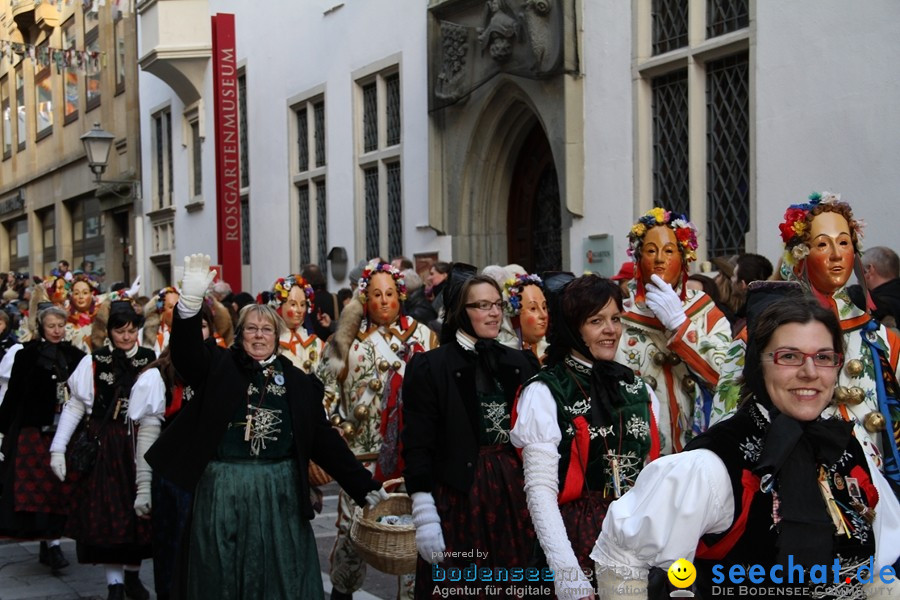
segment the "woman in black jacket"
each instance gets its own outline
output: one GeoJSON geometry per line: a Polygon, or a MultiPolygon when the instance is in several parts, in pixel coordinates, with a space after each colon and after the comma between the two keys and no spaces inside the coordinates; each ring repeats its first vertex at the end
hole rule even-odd
{"type": "Polygon", "coordinates": [[[324,596],[314,536],[308,521],[314,516],[309,497],[308,466],[310,458],[332,475],[360,505],[374,505],[387,495],[358,462],[325,417],[322,405],[323,386],[277,353],[279,335],[284,325],[273,308],[263,305],[249,305],[240,311],[234,345],[228,350],[203,344],[199,311],[203,295],[215,272],[209,270],[209,256],[193,255],[186,260],[180,299],[175,312],[170,344],[173,365],[188,385],[201,391],[180,413],[145,456],[155,472],[195,495],[183,587],[172,591],[190,598],[320,598],[324,596]]]}
{"type": "Polygon", "coordinates": [[[68,566],[59,544],[68,510],[66,500],[70,492],[69,485],[61,482],[51,473],[49,449],[55,429],[55,420],[68,396],[67,380],[85,354],[64,340],[67,312],[47,302],[39,311],[37,317],[37,337],[26,344],[16,353],[6,395],[0,407],[0,485],[3,492],[0,501],[0,535],[24,539],[41,539],[39,560],[55,571],[68,566]]]}
{"type": "MultiPolygon", "coordinates": [[[[521,463],[509,440],[513,402],[518,388],[539,369],[534,355],[501,346],[496,340],[503,317],[503,301],[498,284],[489,277],[474,274],[467,266],[455,265],[444,293],[448,317],[442,330],[442,347],[416,356],[408,364],[403,389],[405,426],[402,435],[406,485],[412,497],[417,547],[420,555],[416,580],[416,598],[441,596],[445,587],[470,597],[499,597],[514,593],[507,584],[495,585],[477,582],[450,582],[445,573],[454,568],[464,569],[474,563],[481,569],[520,569],[529,566],[535,547],[535,537],[526,503],[521,463]]],[[[517,590],[531,596],[540,590],[517,590]]]]}

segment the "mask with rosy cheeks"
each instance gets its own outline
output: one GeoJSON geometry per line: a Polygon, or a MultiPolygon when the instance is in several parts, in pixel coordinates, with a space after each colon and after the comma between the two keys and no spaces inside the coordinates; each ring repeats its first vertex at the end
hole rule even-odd
{"type": "Polygon", "coordinates": [[[649,229],[644,237],[641,251],[640,264],[641,277],[644,285],[651,283],[651,276],[655,273],[675,288],[681,280],[683,257],[674,231],[669,226],[657,226],[649,229]]]}
{"type": "Polygon", "coordinates": [[[289,329],[295,329],[303,323],[308,311],[308,304],[306,295],[300,286],[294,285],[288,293],[288,297],[280,309],[280,313],[289,329]]]}
{"type": "MultiPolygon", "coordinates": [[[[818,291],[828,296],[832,295],[846,284],[853,270],[855,255],[849,225],[845,217],[835,212],[823,212],[813,218],[810,224],[809,245],[810,251],[805,260],[808,277],[811,284],[818,291]]],[[[799,264],[798,270],[803,266],[799,264]]]]}
{"type": "Polygon", "coordinates": [[[519,316],[523,341],[530,344],[536,344],[542,340],[546,334],[548,323],[547,303],[543,292],[538,285],[528,285],[521,289],[521,310],[519,316]]]}
{"type": "Polygon", "coordinates": [[[166,326],[171,326],[173,313],[174,308],[178,301],[179,297],[178,293],[170,293],[172,292],[166,294],[164,302],[163,311],[161,316],[161,320],[166,326]]]}
{"type": "Polygon", "coordinates": [[[376,273],[370,277],[367,290],[367,312],[369,320],[378,325],[390,325],[399,317],[400,301],[396,285],[392,276],[387,273],[376,273]]]}
{"type": "Polygon", "coordinates": [[[77,312],[84,312],[88,311],[93,298],[93,295],[90,286],[86,283],[82,281],[78,281],[73,285],[71,293],[71,301],[77,312]]]}

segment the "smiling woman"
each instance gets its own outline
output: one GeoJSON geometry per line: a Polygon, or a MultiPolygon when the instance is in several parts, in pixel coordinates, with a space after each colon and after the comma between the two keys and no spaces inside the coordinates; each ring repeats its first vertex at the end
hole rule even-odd
{"type": "Polygon", "coordinates": [[[697,570],[696,584],[704,597],[742,594],[737,589],[711,588],[712,583],[723,583],[713,570],[749,563],[780,567],[787,574],[793,565],[807,573],[803,581],[810,582],[809,572],[817,565],[835,565],[836,572],[827,585],[797,586],[785,593],[808,594],[813,598],[868,597],[857,576],[857,567],[872,558],[877,570],[896,561],[900,553],[900,505],[888,484],[852,433],[852,423],[820,416],[830,402],[841,363],[842,334],[835,316],[812,299],[795,298],[773,302],[751,324],[743,377],[745,401],[734,416],[716,425],[687,445],[683,453],[658,459],[643,471],[633,489],[611,505],[591,557],[596,561],[602,596],[624,583],[633,589],[646,581],[648,568],[669,566],[677,557],[692,561],[697,570]],[[653,528],[638,526],[652,518],[653,528]]]}

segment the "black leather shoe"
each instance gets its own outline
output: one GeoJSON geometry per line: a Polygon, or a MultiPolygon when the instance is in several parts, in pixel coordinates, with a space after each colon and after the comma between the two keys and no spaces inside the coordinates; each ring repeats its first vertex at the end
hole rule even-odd
{"type": "Polygon", "coordinates": [[[49,549],[46,541],[41,541],[39,548],[39,564],[50,565],[48,553],[49,549]]]}
{"type": "Polygon", "coordinates": [[[48,550],[48,564],[53,571],[57,571],[69,566],[69,562],[65,557],[59,544],[54,546],[50,546],[48,550]]]}
{"type": "Polygon", "coordinates": [[[107,600],[125,600],[125,588],[124,584],[113,584],[108,586],[108,595],[107,600]]]}
{"type": "Polygon", "coordinates": [[[126,570],[124,577],[125,581],[124,586],[124,592],[127,597],[133,600],[149,600],[151,594],[143,585],[139,577],[139,572],[126,570]]]}

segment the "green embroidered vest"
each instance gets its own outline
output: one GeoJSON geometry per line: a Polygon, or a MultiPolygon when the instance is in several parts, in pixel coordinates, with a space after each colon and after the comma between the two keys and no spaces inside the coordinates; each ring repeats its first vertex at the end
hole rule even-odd
{"type": "Polygon", "coordinates": [[[231,422],[217,449],[217,458],[228,460],[276,460],[291,456],[293,441],[290,410],[282,365],[276,359],[262,370],[251,373],[251,382],[247,390],[245,399],[236,409],[231,422]]]}

